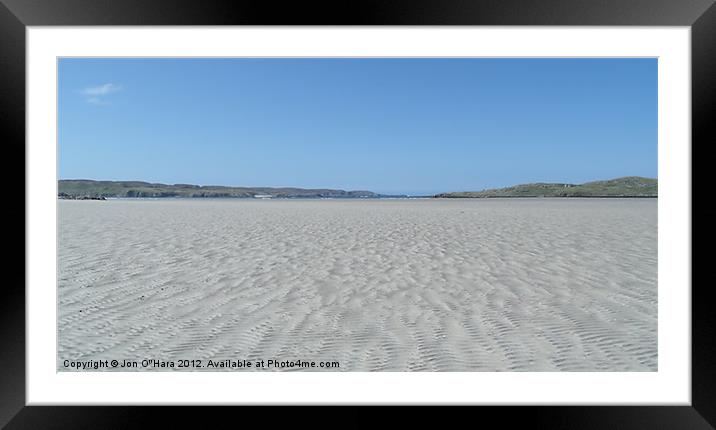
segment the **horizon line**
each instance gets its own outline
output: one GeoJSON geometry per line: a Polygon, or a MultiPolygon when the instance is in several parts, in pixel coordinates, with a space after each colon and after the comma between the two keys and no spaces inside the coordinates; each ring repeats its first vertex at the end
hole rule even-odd
{"type": "MultiPolygon", "coordinates": [[[[356,188],[352,189],[343,187],[312,187],[290,186],[267,186],[261,185],[257,186],[237,185],[221,185],[217,184],[201,185],[183,182],[170,183],[160,182],[155,182],[134,179],[128,180],[90,179],[81,178],[63,179],[58,177],[58,181],[80,181],[103,182],[112,182],[116,183],[127,182],[139,182],[156,185],[177,186],[183,185],[204,188],[215,187],[238,188],[244,188],[253,189],[257,188],[278,189],[326,190],[331,190],[351,192],[356,192],[361,191],[379,194],[385,194],[382,192],[376,192],[366,188],[356,188]]],[[[525,182],[497,187],[477,189],[477,188],[469,190],[465,189],[458,191],[448,191],[451,192],[466,192],[481,191],[525,185],[546,184],[558,184],[581,185],[594,182],[607,181],[629,178],[638,178],[658,181],[658,176],[653,178],[651,177],[635,175],[628,175],[604,179],[595,179],[583,182],[576,183],[572,182],[557,182],[539,181],[525,182]]],[[[406,192],[394,191],[389,192],[407,194],[406,192]]],[[[437,191],[431,191],[427,194],[438,193],[442,193],[437,191]]]]}

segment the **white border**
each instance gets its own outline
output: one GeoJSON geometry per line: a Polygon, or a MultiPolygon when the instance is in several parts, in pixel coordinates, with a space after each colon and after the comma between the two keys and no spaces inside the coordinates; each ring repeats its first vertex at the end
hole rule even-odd
{"type": "Polygon", "coordinates": [[[643,28],[628,27],[365,27],[359,28],[181,27],[27,27],[27,369],[27,404],[229,404],[252,403],[400,403],[543,404],[690,404],[690,234],[690,145],[690,27],[643,28]],[[242,372],[226,373],[186,372],[88,373],[56,372],[56,116],[56,58],[63,56],[345,56],[616,57],[659,57],[659,201],[658,372],[632,373],[364,373],[242,372]]]}

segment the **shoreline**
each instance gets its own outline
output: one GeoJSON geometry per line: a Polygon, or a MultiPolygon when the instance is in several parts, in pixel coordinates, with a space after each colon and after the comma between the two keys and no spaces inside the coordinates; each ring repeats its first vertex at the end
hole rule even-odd
{"type": "Polygon", "coordinates": [[[606,195],[602,196],[500,196],[478,197],[446,197],[424,196],[384,197],[362,197],[358,198],[344,197],[278,197],[266,198],[244,197],[102,197],[100,198],[88,197],[66,198],[58,197],[58,200],[69,201],[108,201],[112,200],[123,201],[142,201],[159,200],[163,201],[182,200],[203,201],[201,200],[244,201],[253,201],[276,200],[284,201],[293,200],[329,200],[352,201],[400,200],[481,200],[504,199],[537,200],[559,200],[594,199],[658,199],[658,196],[613,196],[606,195]]]}

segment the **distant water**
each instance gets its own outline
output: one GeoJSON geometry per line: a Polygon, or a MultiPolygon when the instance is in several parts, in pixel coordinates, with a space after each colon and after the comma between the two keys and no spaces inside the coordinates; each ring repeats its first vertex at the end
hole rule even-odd
{"type": "Polygon", "coordinates": [[[423,199],[432,198],[432,195],[421,196],[417,195],[415,196],[389,196],[367,197],[353,197],[349,198],[333,197],[276,197],[266,198],[244,197],[107,197],[106,200],[137,201],[146,201],[153,200],[160,201],[183,200],[201,201],[206,200],[254,200],[258,201],[265,200],[344,200],[349,201],[372,200],[401,199],[423,199]]]}

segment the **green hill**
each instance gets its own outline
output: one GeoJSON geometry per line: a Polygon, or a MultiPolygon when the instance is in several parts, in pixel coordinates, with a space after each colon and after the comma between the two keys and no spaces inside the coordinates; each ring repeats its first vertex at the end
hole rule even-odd
{"type": "Polygon", "coordinates": [[[368,191],[350,191],[327,189],[318,189],[250,187],[203,186],[184,184],[176,184],[172,185],[134,181],[105,181],[83,180],[58,180],[58,194],[60,198],[68,198],[75,199],[79,198],[120,197],[174,197],[197,198],[249,198],[263,195],[278,198],[315,198],[320,197],[351,198],[379,197],[378,194],[368,191]]]}
{"type": "Polygon", "coordinates": [[[554,183],[537,183],[518,185],[511,187],[478,191],[454,192],[439,194],[433,197],[440,198],[488,198],[511,197],[658,197],[658,184],[657,179],[638,177],[623,177],[616,179],[590,182],[582,184],[554,183]]]}

